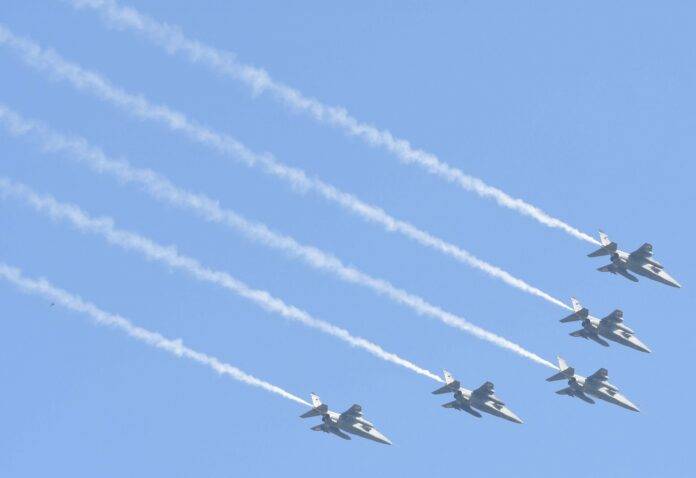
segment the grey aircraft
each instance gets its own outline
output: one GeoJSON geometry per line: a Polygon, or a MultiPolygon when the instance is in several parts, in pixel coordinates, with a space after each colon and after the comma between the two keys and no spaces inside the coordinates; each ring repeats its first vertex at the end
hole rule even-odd
{"type": "Polygon", "coordinates": [[[345,440],[351,440],[350,434],[355,435],[377,442],[390,445],[392,444],[390,440],[373,427],[375,426],[365,419],[362,414],[362,407],[356,404],[352,405],[349,409],[342,413],[334,412],[328,409],[327,405],[323,404],[320,399],[316,394],[312,393],[311,397],[314,408],[300,416],[306,418],[317,416],[322,416],[322,423],[311,428],[313,431],[320,431],[333,434],[345,440]]]}
{"type": "Polygon", "coordinates": [[[602,400],[615,404],[627,409],[638,412],[641,411],[630,400],[618,392],[618,388],[608,382],[608,373],[607,369],[601,368],[596,372],[588,377],[584,377],[576,374],[574,368],[570,367],[561,357],[558,357],[559,367],[560,372],[546,379],[549,381],[568,380],[568,387],[555,392],[560,395],[566,395],[579,398],[587,403],[594,404],[594,400],[587,395],[591,395],[602,400]]]}
{"type": "Polygon", "coordinates": [[[596,318],[589,315],[589,310],[581,305],[577,299],[571,298],[574,313],[560,320],[564,323],[576,321],[581,321],[583,328],[569,334],[574,337],[581,337],[598,343],[604,346],[609,346],[608,340],[616,342],[642,352],[651,353],[650,349],[636,337],[634,331],[625,325],[623,321],[623,312],[617,309],[605,317],[601,319],[596,318]]]}
{"type": "Polygon", "coordinates": [[[653,247],[650,243],[645,243],[638,249],[630,253],[619,250],[617,244],[611,241],[605,233],[600,230],[599,234],[602,247],[588,255],[588,257],[595,257],[609,255],[611,259],[611,263],[598,269],[600,272],[609,272],[613,274],[619,274],[634,282],[638,282],[638,278],[629,272],[631,272],[676,288],[682,287],[678,282],[665,271],[663,266],[653,258],[652,252],[653,247]]]}
{"type": "Polygon", "coordinates": [[[519,424],[524,422],[505,406],[505,405],[499,398],[494,395],[494,385],[490,382],[486,382],[481,386],[475,390],[471,391],[462,387],[459,381],[455,380],[449,372],[444,371],[445,385],[431,393],[435,394],[454,393],[455,400],[442,405],[444,407],[464,411],[478,418],[482,416],[477,410],[491,414],[519,424]]]}

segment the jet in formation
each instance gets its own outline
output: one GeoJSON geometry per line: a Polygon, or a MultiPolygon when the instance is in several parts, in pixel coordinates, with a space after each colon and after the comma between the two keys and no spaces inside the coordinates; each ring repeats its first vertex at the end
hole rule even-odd
{"type": "Polygon", "coordinates": [[[494,384],[490,382],[486,382],[481,386],[475,390],[471,391],[462,387],[459,381],[455,380],[449,372],[444,371],[445,385],[431,393],[438,394],[453,393],[455,400],[442,405],[444,407],[464,411],[478,418],[482,416],[477,410],[517,423],[522,423],[524,422],[509,409],[505,405],[499,398],[494,395],[494,384]]]}
{"type": "Polygon", "coordinates": [[[566,395],[579,398],[587,403],[594,404],[595,402],[589,395],[620,406],[627,409],[638,412],[639,410],[630,400],[618,392],[617,387],[608,382],[608,373],[607,369],[602,368],[588,377],[584,377],[576,374],[574,368],[570,367],[561,357],[558,357],[559,367],[560,372],[546,379],[549,381],[568,380],[568,387],[555,392],[560,395],[566,395]]]}
{"type": "Polygon", "coordinates": [[[638,278],[630,273],[632,272],[650,279],[679,289],[681,285],[665,271],[663,266],[653,258],[652,250],[653,246],[648,243],[643,244],[640,248],[630,253],[619,250],[617,244],[611,241],[605,233],[600,231],[600,240],[602,247],[588,255],[588,257],[595,257],[609,255],[611,259],[611,263],[598,269],[600,272],[610,272],[613,274],[619,274],[634,282],[638,282],[638,278]]]}
{"type": "Polygon", "coordinates": [[[641,352],[650,353],[650,349],[636,337],[634,331],[625,325],[623,321],[623,312],[617,309],[605,317],[601,319],[596,318],[589,315],[589,310],[581,305],[577,299],[571,298],[574,313],[560,320],[564,323],[576,321],[581,321],[583,328],[569,334],[574,337],[581,337],[598,343],[604,346],[609,346],[608,340],[630,347],[641,352]]]}
{"type": "Polygon", "coordinates": [[[313,430],[333,434],[343,439],[348,440],[352,439],[349,434],[358,436],[381,443],[391,445],[391,441],[377,430],[374,425],[365,419],[362,414],[362,407],[356,404],[352,405],[349,409],[340,414],[329,410],[327,405],[323,404],[320,399],[316,394],[311,394],[311,399],[314,407],[309,411],[301,415],[301,418],[307,418],[321,415],[322,423],[311,428],[313,430]]]}

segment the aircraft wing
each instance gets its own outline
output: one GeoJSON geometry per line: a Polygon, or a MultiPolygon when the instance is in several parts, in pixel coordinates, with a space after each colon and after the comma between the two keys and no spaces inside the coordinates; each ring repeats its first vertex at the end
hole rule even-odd
{"type": "Polygon", "coordinates": [[[601,267],[596,270],[603,272],[610,272],[615,274],[619,274],[634,282],[638,282],[638,279],[634,276],[621,267],[617,267],[616,265],[612,263],[601,267]]]}
{"type": "Polygon", "coordinates": [[[593,404],[595,403],[595,401],[584,393],[585,392],[580,391],[576,391],[575,394],[575,396],[588,403],[593,404]]]}
{"type": "Polygon", "coordinates": [[[602,319],[602,322],[609,323],[622,323],[623,321],[623,313],[621,310],[617,309],[602,319]]]}
{"type": "Polygon", "coordinates": [[[494,395],[494,385],[491,381],[487,381],[482,385],[478,388],[472,392],[472,396],[481,399],[485,400],[489,400],[495,403],[500,405],[504,405],[504,402],[494,395]]]}
{"type": "Polygon", "coordinates": [[[348,434],[344,433],[336,427],[327,427],[323,424],[320,424],[310,428],[314,431],[321,431],[331,433],[343,439],[347,440],[351,440],[351,438],[348,434]]]}
{"type": "Polygon", "coordinates": [[[638,282],[638,278],[633,275],[629,273],[625,270],[620,270],[616,271],[621,275],[634,282],[638,282]]]}
{"type": "Polygon", "coordinates": [[[594,341],[599,344],[605,347],[609,347],[609,343],[605,340],[597,335],[588,335],[588,337],[587,338],[594,341]]]}
{"type": "Polygon", "coordinates": [[[630,258],[634,260],[643,260],[648,259],[652,257],[652,252],[653,246],[648,243],[644,243],[641,247],[630,253],[630,258]]]}
{"type": "Polygon", "coordinates": [[[587,378],[587,379],[597,382],[606,382],[608,379],[608,370],[604,368],[601,368],[587,378]]]}
{"type": "Polygon", "coordinates": [[[563,395],[574,396],[574,390],[570,387],[566,387],[566,388],[559,390],[555,392],[556,394],[563,395]]]}
{"type": "Polygon", "coordinates": [[[449,402],[442,405],[445,408],[453,408],[462,411],[464,411],[480,419],[482,416],[480,413],[469,406],[462,405],[461,403],[456,400],[455,401],[449,402]]]}
{"type": "Polygon", "coordinates": [[[580,330],[572,332],[568,334],[574,337],[580,337],[597,342],[601,345],[608,347],[610,344],[596,334],[589,333],[584,329],[580,329],[580,330]]]}
{"type": "Polygon", "coordinates": [[[362,408],[359,404],[354,404],[347,410],[342,413],[341,414],[341,418],[344,419],[353,419],[362,418],[362,408]]]}
{"type": "Polygon", "coordinates": [[[494,383],[487,381],[479,387],[472,392],[471,394],[481,398],[493,396],[494,392],[494,383]]]}

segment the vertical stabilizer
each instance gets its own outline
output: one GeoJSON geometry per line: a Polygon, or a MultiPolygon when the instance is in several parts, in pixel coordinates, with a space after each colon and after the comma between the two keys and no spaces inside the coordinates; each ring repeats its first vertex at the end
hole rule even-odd
{"type": "Polygon", "coordinates": [[[311,400],[314,408],[303,414],[299,416],[302,418],[306,418],[323,415],[327,413],[328,409],[327,405],[323,404],[320,399],[316,394],[312,393],[311,396],[311,400]]]}
{"type": "Polygon", "coordinates": [[[582,305],[576,298],[572,297],[571,299],[572,307],[574,312],[560,320],[560,322],[567,323],[565,322],[580,321],[586,319],[589,315],[589,310],[582,305]]]}
{"type": "Polygon", "coordinates": [[[599,234],[600,238],[600,242],[602,247],[592,253],[588,254],[588,257],[596,257],[601,256],[610,255],[614,253],[619,249],[616,243],[611,241],[607,235],[602,231],[600,229],[599,234]]]}
{"type": "Polygon", "coordinates": [[[563,358],[562,359],[559,355],[558,360],[558,366],[559,372],[550,377],[545,380],[550,381],[556,381],[560,380],[569,379],[574,376],[574,368],[570,367],[563,358]]]}
{"type": "Polygon", "coordinates": [[[445,385],[432,392],[434,394],[440,394],[457,392],[461,385],[459,381],[455,380],[451,373],[450,374],[447,370],[443,371],[445,381],[445,385]]]}

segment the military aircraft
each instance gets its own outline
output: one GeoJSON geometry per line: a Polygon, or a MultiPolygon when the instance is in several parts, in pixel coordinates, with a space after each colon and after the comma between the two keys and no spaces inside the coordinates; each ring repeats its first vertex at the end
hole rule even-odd
{"type": "Polygon", "coordinates": [[[679,289],[681,286],[677,281],[666,272],[661,264],[652,258],[653,245],[645,243],[638,249],[630,253],[619,250],[617,244],[611,241],[605,233],[601,231],[599,233],[600,238],[601,248],[589,254],[588,257],[595,257],[609,255],[611,259],[611,263],[598,269],[600,272],[610,272],[613,274],[619,274],[634,282],[638,282],[638,278],[629,272],[631,272],[679,289]]]}
{"type": "Polygon", "coordinates": [[[517,423],[522,423],[524,422],[505,406],[505,405],[499,398],[494,395],[494,385],[490,382],[486,382],[480,387],[473,391],[461,387],[460,382],[454,379],[450,372],[444,371],[445,385],[431,393],[435,394],[454,393],[455,400],[442,405],[444,408],[452,408],[466,412],[478,418],[482,416],[477,410],[485,412],[505,419],[517,423]]]}
{"type": "Polygon", "coordinates": [[[633,411],[639,412],[640,410],[624,396],[618,392],[618,388],[608,382],[608,372],[606,368],[601,368],[593,374],[588,377],[584,377],[576,374],[574,368],[570,367],[561,357],[558,357],[559,369],[558,373],[546,379],[548,381],[568,380],[568,387],[557,391],[556,394],[563,395],[573,396],[593,405],[595,401],[587,395],[590,395],[633,411]]]}
{"type": "Polygon", "coordinates": [[[583,307],[577,299],[571,298],[574,313],[560,320],[560,322],[564,323],[576,321],[581,321],[583,328],[569,334],[574,337],[580,337],[594,341],[604,346],[609,346],[609,344],[605,339],[616,342],[642,352],[651,353],[650,349],[636,337],[634,331],[625,325],[623,321],[623,312],[617,309],[605,317],[601,319],[590,316],[587,308],[583,307]]]}
{"type": "Polygon", "coordinates": [[[313,431],[320,431],[333,434],[343,439],[350,440],[351,438],[349,434],[360,436],[381,443],[391,445],[391,441],[374,428],[373,424],[363,418],[361,405],[353,404],[349,409],[342,413],[334,412],[328,409],[327,405],[323,404],[320,399],[316,394],[312,393],[311,398],[314,408],[299,417],[306,418],[317,416],[322,416],[322,423],[311,428],[313,431]]]}

